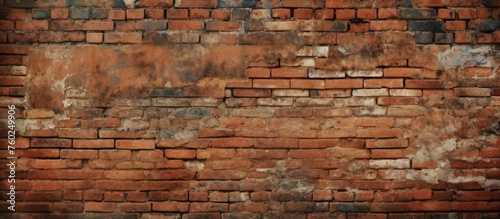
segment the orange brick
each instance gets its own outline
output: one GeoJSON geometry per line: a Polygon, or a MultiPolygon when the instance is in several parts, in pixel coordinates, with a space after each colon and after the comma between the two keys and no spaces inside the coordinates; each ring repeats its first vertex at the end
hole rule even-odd
{"type": "Polygon", "coordinates": [[[271,76],[274,78],[307,78],[308,76],[308,69],[302,68],[275,68],[271,69],[271,76]]]}
{"type": "Polygon", "coordinates": [[[108,19],[113,20],[125,20],[126,16],[126,14],[125,10],[117,9],[113,9],[108,11],[108,19]]]}
{"type": "Polygon", "coordinates": [[[18,30],[48,30],[49,28],[48,21],[37,20],[33,20],[31,21],[16,21],[15,24],[15,29],[18,30]]]}
{"type": "Polygon", "coordinates": [[[446,21],[445,25],[445,29],[448,30],[465,30],[466,28],[466,22],[464,21],[446,21]]]}
{"type": "Polygon", "coordinates": [[[87,148],[91,149],[104,148],[114,148],[114,140],[104,140],[98,139],[100,140],[95,139],[89,140],[81,140],[75,139],[73,142],[73,148],[87,148]]]}
{"type": "Polygon", "coordinates": [[[247,74],[249,78],[269,78],[270,76],[271,69],[265,68],[251,68],[247,69],[247,74]]]}
{"type": "Polygon", "coordinates": [[[127,9],[126,12],[126,18],[129,19],[143,19],[144,17],[144,9],[127,9]]]}
{"type": "Polygon", "coordinates": [[[241,25],[239,22],[225,21],[208,21],[206,29],[209,31],[235,31],[239,29],[240,29],[241,25]]]}
{"type": "Polygon", "coordinates": [[[145,16],[146,18],[155,19],[163,19],[164,17],[164,10],[162,9],[146,9],[145,12],[145,16]]]}
{"type": "Polygon", "coordinates": [[[271,15],[273,18],[286,19],[290,19],[291,17],[291,9],[280,8],[276,8],[271,10],[271,15]]]}
{"type": "Polygon", "coordinates": [[[69,10],[66,8],[53,8],[55,9],[51,9],[50,14],[51,12],[51,18],[54,19],[68,19],[69,15],[69,10]]]}
{"type": "Polygon", "coordinates": [[[438,17],[441,19],[449,19],[451,20],[456,18],[456,11],[453,9],[439,9],[438,12],[438,17]]]}
{"type": "Polygon", "coordinates": [[[116,148],[119,149],[155,149],[156,145],[155,141],[153,140],[116,140],[116,148]]]}
{"type": "Polygon", "coordinates": [[[311,19],[313,16],[314,11],[311,9],[294,9],[294,18],[301,19],[311,19]]]}
{"type": "Polygon", "coordinates": [[[253,79],[253,87],[256,88],[290,88],[290,80],[282,79],[253,79]]]}
{"type": "Polygon", "coordinates": [[[186,9],[168,9],[166,13],[166,18],[171,19],[187,19],[189,14],[189,11],[186,9]]]}
{"type": "Polygon", "coordinates": [[[354,9],[338,9],[335,11],[335,15],[336,19],[347,20],[353,19],[357,16],[355,16],[356,12],[354,9]]]}
{"type": "Polygon", "coordinates": [[[455,32],[455,40],[454,38],[455,43],[472,43],[473,41],[473,37],[471,32],[455,32]]]}
{"type": "Polygon", "coordinates": [[[310,89],[324,89],[325,87],[325,80],[320,80],[302,79],[292,79],[291,82],[290,86],[291,88],[310,89]]]}
{"type": "Polygon", "coordinates": [[[216,20],[220,20],[227,21],[229,20],[231,16],[231,12],[230,10],[222,9],[216,9],[211,11],[211,18],[216,20]]]}
{"type": "Polygon", "coordinates": [[[373,20],[371,21],[370,22],[370,30],[380,31],[380,30],[384,31],[385,30],[406,30],[407,23],[406,21],[394,20],[373,20]]]}
{"type": "Polygon", "coordinates": [[[375,9],[358,9],[357,12],[357,18],[362,19],[376,19],[377,17],[377,10],[375,9]]]}
{"type": "Polygon", "coordinates": [[[103,33],[89,32],[86,35],[86,42],[91,43],[102,43],[103,41],[103,33]]]}
{"type": "Polygon", "coordinates": [[[192,159],[196,158],[197,154],[196,150],[192,150],[174,149],[169,149],[165,151],[165,156],[166,158],[175,159],[192,159]]]}
{"type": "Polygon", "coordinates": [[[271,90],[269,89],[234,89],[233,92],[233,96],[236,97],[271,97],[271,90]]]}
{"type": "Polygon", "coordinates": [[[190,18],[193,19],[208,19],[210,16],[210,11],[206,9],[190,9],[190,18]]]}
{"type": "Polygon", "coordinates": [[[398,14],[398,10],[397,9],[387,8],[380,8],[378,11],[378,18],[381,19],[393,19],[397,18],[398,14]]]}

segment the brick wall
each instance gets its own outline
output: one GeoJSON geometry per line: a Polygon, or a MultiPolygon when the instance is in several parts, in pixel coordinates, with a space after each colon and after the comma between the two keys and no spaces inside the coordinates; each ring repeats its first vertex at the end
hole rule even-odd
{"type": "Polygon", "coordinates": [[[500,2],[491,0],[110,0],[0,0],[0,102],[2,139],[1,144],[1,199],[7,201],[9,188],[7,125],[8,105],[16,105],[16,213],[8,210],[9,202],[0,201],[0,218],[183,218],[256,218],[337,218],[348,219],[451,218],[464,219],[500,217],[500,81],[499,76],[500,2]]]}

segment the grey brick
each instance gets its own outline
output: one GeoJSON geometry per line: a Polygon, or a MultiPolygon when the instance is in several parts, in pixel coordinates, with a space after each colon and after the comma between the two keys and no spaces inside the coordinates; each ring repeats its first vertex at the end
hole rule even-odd
{"type": "Polygon", "coordinates": [[[416,33],[415,34],[415,42],[421,44],[429,44],[433,42],[434,37],[434,33],[432,32],[418,32],[416,33]]]}
{"type": "Polygon", "coordinates": [[[256,4],[256,0],[218,0],[218,6],[222,8],[253,8],[256,4]]]}
{"type": "Polygon", "coordinates": [[[442,21],[410,21],[408,25],[409,30],[422,31],[444,31],[444,22],[442,21]]]}
{"type": "Polygon", "coordinates": [[[74,19],[89,19],[91,14],[91,12],[90,8],[86,7],[74,7],[70,9],[71,14],[71,18],[74,19]]]}
{"type": "Polygon", "coordinates": [[[435,36],[435,43],[440,44],[452,44],[453,42],[453,33],[436,33],[435,36]]]}

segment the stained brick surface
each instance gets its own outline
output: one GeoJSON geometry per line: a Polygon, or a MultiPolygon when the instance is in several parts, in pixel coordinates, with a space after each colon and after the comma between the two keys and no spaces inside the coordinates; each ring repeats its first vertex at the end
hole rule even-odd
{"type": "Polygon", "coordinates": [[[143,0],[136,1],[43,0],[0,0],[0,129],[2,133],[0,153],[2,184],[1,218],[249,218],[375,218],[388,219],[411,218],[497,218],[500,207],[500,83],[499,79],[500,3],[492,0],[449,1],[433,0],[379,1],[329,0],[143,0]],[[15,105],[16,155],[16,212],[9,211],[6,193],[10,190],[8,166],[7,137],[9,105],[15,105]]]}

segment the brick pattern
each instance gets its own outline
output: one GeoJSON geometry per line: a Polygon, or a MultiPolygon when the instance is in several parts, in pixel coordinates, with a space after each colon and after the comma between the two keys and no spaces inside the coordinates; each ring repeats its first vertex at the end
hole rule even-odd
{"type": "MultiPolygon", "coordinates": [[[[497,218],[500,207],[500,145],[498,124],[500,99],[499,63],[494,48],[500,41],[499,21],[500,5],[494,1],[437,1],[431,0],[385,1],[291,0],[272,1],[190,0],[141,0],[129,5],[122,1],[90,1],[82,0],[28,1],[0,0],[0,106],[4,115],[8,104],[16,104],[18,119],[16,193],[17,212],[8,212],[6,202],[0,203],[0,212],[19,218],[29,217],[44,218],[51,214],[66,218],[90,217],[101,218],[366,218],[497,218]],[[291,59],[280,56],[277,60],[252,60],[245,65],[247,79],[231,82],[222,88],[224,95],[189,93],[188,88],[155,87],[147,98],[114,98],[110,101],[89,98],[76,89],[64,89],[64,108],[32,108],[28,99],[42,94],[30,93],[29,68],[29,46],[36,44],[63,44],[69,47],[86,45],[119,47],[123,44],[201,44],[205,46],[240,46],[276,44],[291,31],[300,37],[301,44],[291,59]]],[[[2,191],[7,190],[7,183],[2,183],[2,191]]]]}
{"type": "MultiPolygon", "coordinates": [[[[263,31],[267,32],[292,30],[303,31],[367,32],[372,31],[412,31],[417,43],[426,44],[438,43],[443,44],[478,44],[499,43],[498,20],[500,12],[493,1],[486,1],[482,4],[475,0],[473,5],[463,2],[445,4],[440,1],[409,1],[401,4],[395,1],[366,4],[338,1],[275,1],[282,3],[268,5],[256,0],[230,1],[217,0],[205,1],[172,1],[145,0],[136,5],[126,5],[120,0],[113,3],[96,4],[91,1],[83,1],[77,0],[65,2],[61,1],[51,4],[33,1],[22,3],[8,0],[1,11],[6,15],[0,18],[0,43],[32,43],[36,42],[49,43],[76,43],[81,42],[103,44],[129,43],[133,44],[149,42],[148,36],[151,32],[168,35],[166,41],[186,43],[205,43],[199,40],[214,31],[223,31],[246,32],[263,31]],[[192,33],[198,40],[185,41],[176,36],[178,30],[187,31],[198,30],[192,33]],[[250,28],[250,24],[255,23],[264,28],[250,28]],[[341,25],[332,23],[332,20],[341,21],[341,25]],[[311,27],[311,20],[315,20],[315,26],[311,27]]],[[[237,41],[230,44],[242,44],[237,41]]]]}

